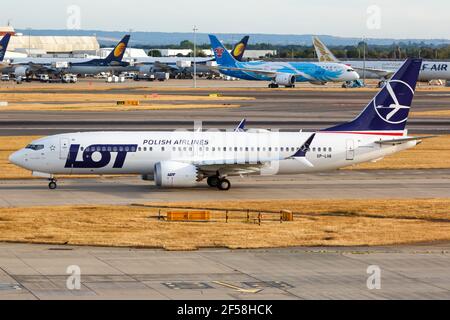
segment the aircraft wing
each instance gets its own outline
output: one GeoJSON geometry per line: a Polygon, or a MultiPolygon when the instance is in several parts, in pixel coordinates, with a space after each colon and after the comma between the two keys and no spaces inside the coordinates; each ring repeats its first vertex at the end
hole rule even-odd
{"type": "Polygon", "coordinates": [[[228,164],[225,162],[221,164],[215,163],[207,164],[207,162],[200,164],[196,164],[198,170],[208,176],[214,175],[219,171],[221,175],[230,176],[237,176],[242,175],[259,173],[269,162],[262,162],[251,164],[245,162],[234,164],[230,164],[235,160],[231,160],[228,164]]]}
{"type": "Polygon", "coordinates": [[[392,77],[395,73],[395,71],[379,69],[370,68],[366,68],[354,67],[352,65],[352,68],[356,70],[358,73],[362,74],[364,71],[369,72],[376,74],[381,78],[383,77],[387,79],[392,77]]]}
{"type": "Polygon", "coordinates": [[[196,162],[191,163],[196,166],[198,170],[207,176],[215,175],[219,171],[221,175],[232,176],[260,173],[263,168],[269,166],[272,161],[291,160],[302,162],[305,166],[314,167],[312,163],[305,158],[315,138],[316,134],[314,132],[296,152],[293,156],[286,158],[275,157],[263,159],[254,163],[249,163],[249,161],[245,159],[230,159],[226,160],[222,159],[196,162]]]}
{"type": "Polygon", "coordinates": [[[426,139],[434,138],[437,136],[423,136],[419,137],[403,138],[399,139],[385,140],[376,141],[375,143],[382,145],[396,145],[401,144],[412,141],[418,141],[426,139]]]}
{"type": "Polygon", "coordinates": [[[38,64],[31,62],[25,64],[24,63],[12,64],[12,66],[26,66],[29,68],[32,73],[56,73],[60,72],[56,69],[43,64],[38,64]]]}
{"type": "Polygon", "coordinates": [[[155,67],[167,72],[172,71],[177,71],[180,69],[177,67],[173,67],[165,63],[164,63],[157,61],[154,64],[155,67]]]}
{"type": "Polygon", "coordinates": [[[272,71],[268,70],[255,69],[245,68],[230,67],[220,66],[215,66],[213,67],[209,67],[212,69],[222,70],[239,71],[248,72],[257,74],[274,78],[279,74],[281,74],[281,72],[272,71]]]}

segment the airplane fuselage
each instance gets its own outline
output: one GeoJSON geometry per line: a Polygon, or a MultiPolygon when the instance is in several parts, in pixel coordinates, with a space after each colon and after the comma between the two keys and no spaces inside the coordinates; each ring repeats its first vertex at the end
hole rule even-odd
{"type": "Polygon", "coordinates": [[[269,81],[273,80],[273,77],[255,72],[251,72],[251,69],[260,70],[267,72],[290,74],[294,74],[297,82],[340,82],[357,80],[359,77],[357,73],[346,65],[337,63],[321,63],[299,62],[271,62],[255,61],[253,62],[238,62],[236,68],[246,69],[246,71],[238,70],[232,70],[220,69],[221,73],[229,76],[246,80],[269,81]]]}
{"type": "MultiPolygon", "coordinates": [[[[383,158],[394,153],[414,147],[416,141],[394,146],[381,145],[374,142],[381,140],[392,139],[392,132],[387,135],[361,134],[321,132],[317,133],[304,162],[292,157],[312,134],[304,132],[286,133],[263,131],[261,132],[102,132],[65,134],[47,137],[33,142],[31,148],[21,150],[11,156],[11,162],[31,171],[50,175],[61,174],[120,174],[153,175],[156,163],[171,161],[183,163],[190,163],[200,166],[220,167],[224,165],[256,165],[266,163],[257,174],[295,174],[333,170],[383,158]]],[[[394,134],[403,136],[403,131],[394,134]]]]}
{"type": "MultiPolygon", "coordinates": [[[[367,68],[365,77],[368,79],[380,79],[380,74],[378,73],[370,72],[370,69],[382,70],[386,70],[386,75],[391,75],[401,67],[404,61],[366,61],[365,63],[362,61],[344,61],[343,63],[347,64],[355,68],[361,69],[365,66],[367,68]]],[[[444,80],[450,80],[450,62],[442,61],[423,61],[419,74],[419,81],[429,81],[441,79],[444,80]]],[[[359,71],[361,78],[363,78],[363,72],[359,71]]]]}

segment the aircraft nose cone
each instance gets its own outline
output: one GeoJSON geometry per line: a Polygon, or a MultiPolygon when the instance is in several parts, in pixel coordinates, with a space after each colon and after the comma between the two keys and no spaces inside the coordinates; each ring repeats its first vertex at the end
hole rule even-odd
{"type": "Polygon", "coordinates": [[[21,152],[19,151],[14,153],[9,156],[9,162],[13,164],[18,166],[22,166],[23,162],[23,158],[21,152]]]}

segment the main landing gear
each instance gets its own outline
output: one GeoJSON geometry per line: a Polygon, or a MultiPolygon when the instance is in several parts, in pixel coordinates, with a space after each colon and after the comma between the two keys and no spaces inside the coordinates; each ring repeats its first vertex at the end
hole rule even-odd
{"type": "Polygon", "coordinates": [[[207,179],[207,181],[208,185],[213,188],[217,188],[222,191],[226,191],[230,190],[231,186],[231,182],[228,180],[224,178],[220,178],[219,176],[212,176],[207,179]]]}
{"type": "Polygon", "coordinates": [[[58,189],[57,188],[57,180],[53,178],[48,180],[50,181],[49,184],[49,189],[52,190],[58,189]]]}
{"type": "Polygon", "coordinates": [[[269,84],[268,87],[269,88],[279,88],[279,85],[277,83],[273,83],[273,82],[269,84]]]}

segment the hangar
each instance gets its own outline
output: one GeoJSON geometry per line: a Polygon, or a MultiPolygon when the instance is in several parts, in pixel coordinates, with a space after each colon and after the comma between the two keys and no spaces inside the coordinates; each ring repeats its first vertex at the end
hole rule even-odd
{"type": "Polygon", "coordinates": [[[49,55],[54,56],[74,56],[86,54],[95,55],[100,48],[100,46],[95,36],[34,36],[24,35],[16,32],[13,27],[9,26],[5,27],[0,27],[0,35],[4,35],[8,33],[13,34],[7,51],[12,51],[18,53],[26,53],[36,57],[49,55]]]}

